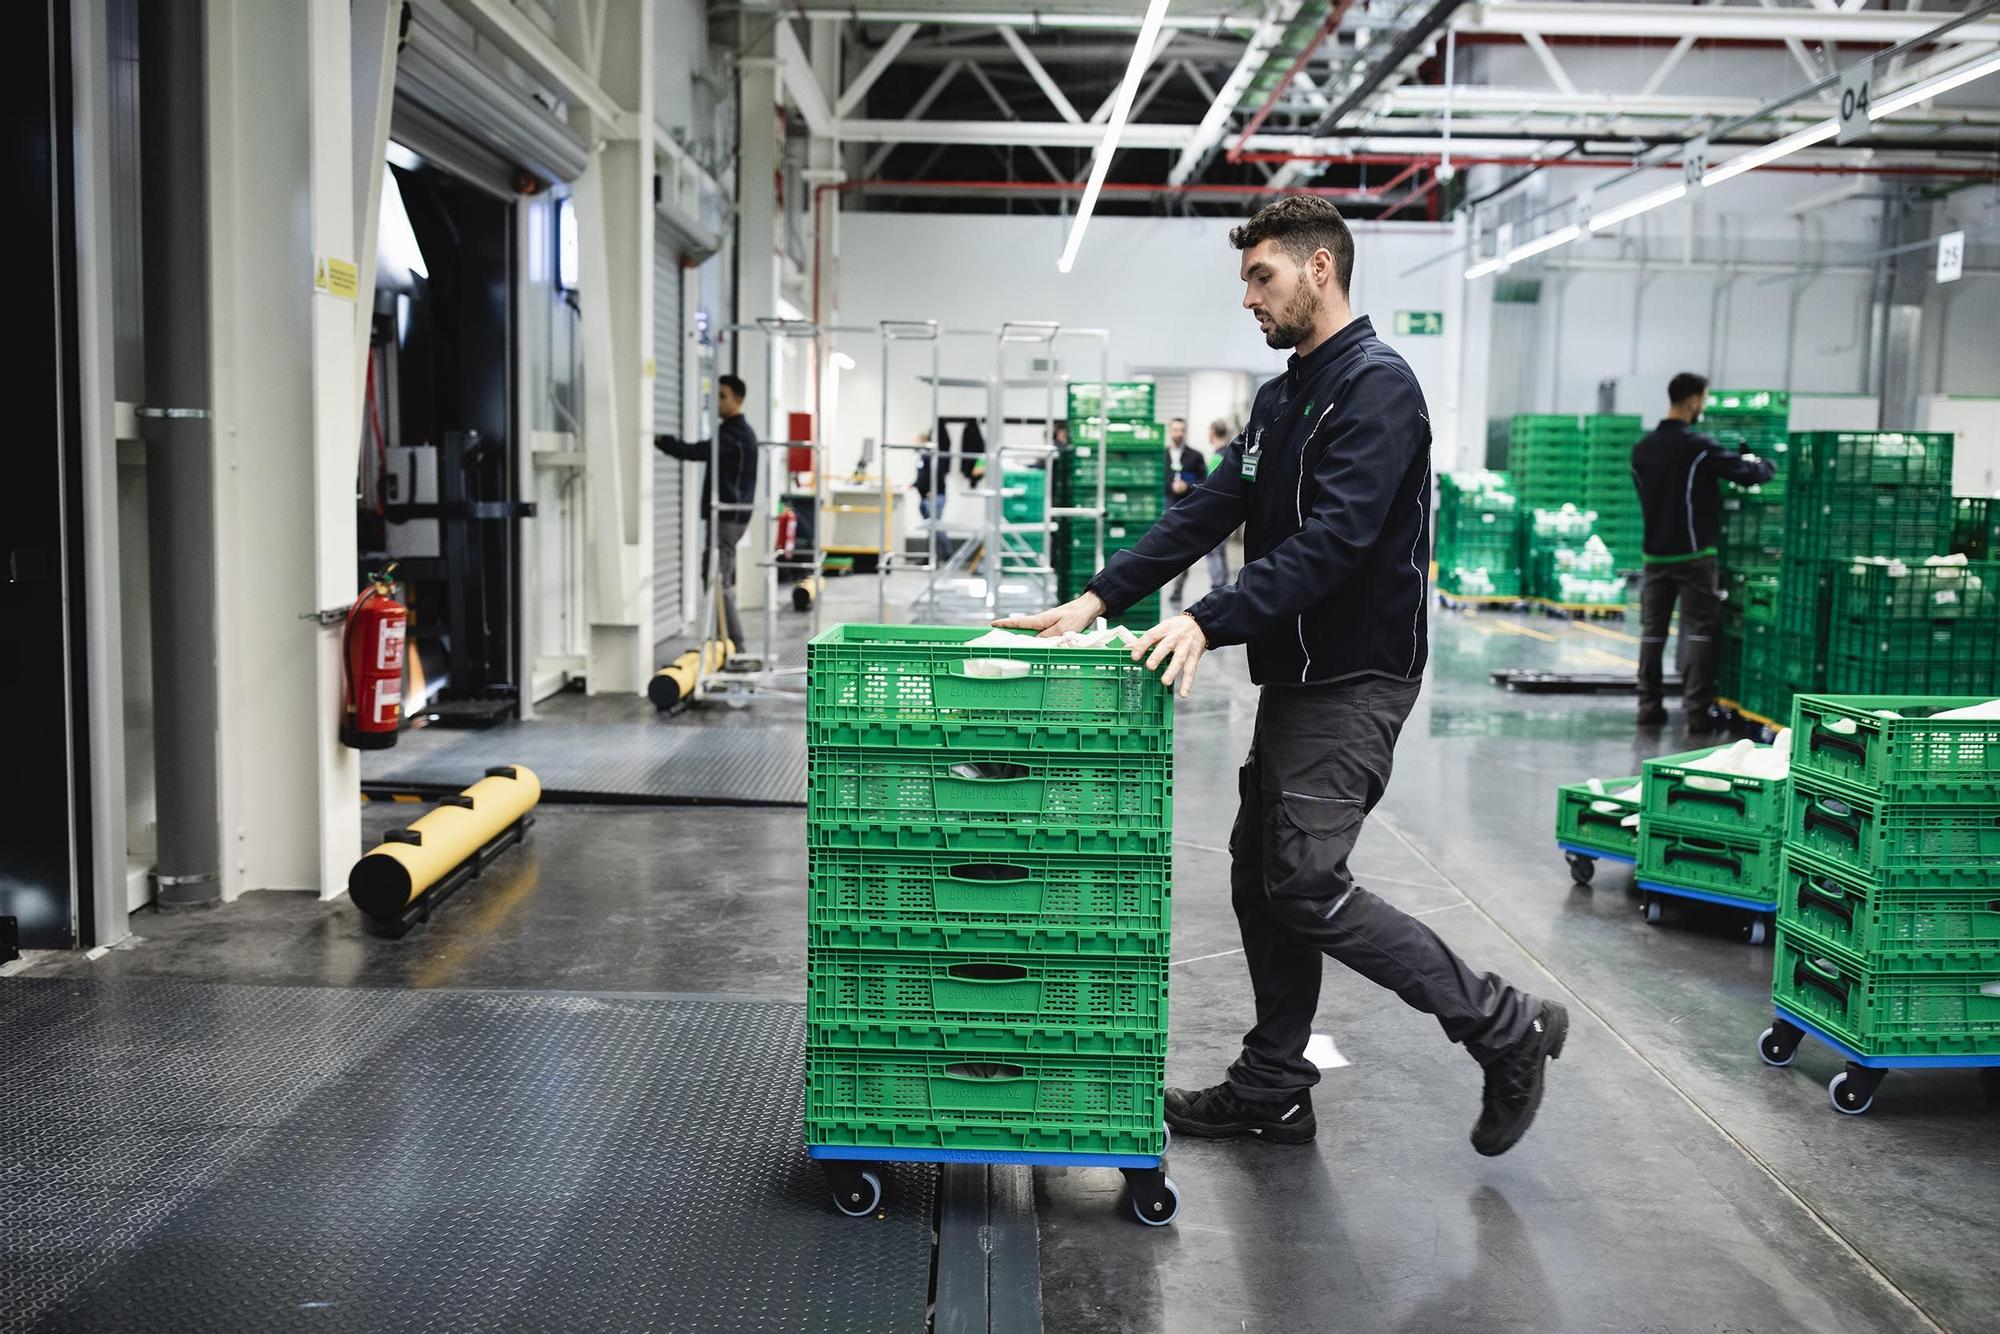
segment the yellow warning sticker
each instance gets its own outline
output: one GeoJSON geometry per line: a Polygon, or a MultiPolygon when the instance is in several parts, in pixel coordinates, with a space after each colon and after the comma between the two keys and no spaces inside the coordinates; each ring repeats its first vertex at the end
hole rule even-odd
{"type": "Polygon", "coordinates": [[[358,269],[355,264],[344,260],[329,257],[324,262],[326,273],[325,287],[329,294],[338,298],[350,301],[358,300],[358,269]]]}

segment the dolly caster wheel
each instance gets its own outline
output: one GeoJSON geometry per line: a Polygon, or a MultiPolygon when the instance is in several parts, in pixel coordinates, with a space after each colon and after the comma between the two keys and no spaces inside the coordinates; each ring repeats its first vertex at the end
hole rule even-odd
{"type": "Polygon", "coordinates": [[[1176,1185],[1165,1173],[1163,1168],[1127,1169],[1125,1173],[1134,1216],[1143,1224],[1156,1227],[1170,1225],[1177,1218],[1180,1205],[1180,1196],[1176,1185]]]}
{"type": "Polygon", "coordinates": [[[1828,1086],[1830,1103],[1836,1111],[1846,1115],[1860,1115],[1868,1111],[1872,1104],[1873,1095],[1885,1075],[1883,1071],[1867,1069],[1850,1063],[1844,1071],[1833,1077],[1828,1086]]]}
{"type": "Polygon", "coordinates": [[[1596,863],[1594,858],[1573,853],[1568,855],[1568,862],[1574,883],[1580,887],[1587,887],[1593,879],[1596,863]]]}
{"type": "Polygon", "coordinates": [[[1753,947],[1763,945],[1768,937],[1768,929],[1765,918],[1757,917],[1751,920],[1747,927],[1746,934],[1747,943],[1753,947]]]}
{"type": "Polygon", "coordinates": [[[1657,925],[1661,923],[1664,913],[1663,905],[1658,898],[1649,898],[1643,902],[1643,912],[1645,921],[1651,925],[1657,925]]]}
{"type": "Polygon", "coordinates": [[[1766,1064],[1777,1067],[1788,1066],[1794,1059],[1804,1033],[1780,1018],[1760,1034],[1758,1045],[1758,1055],[1766,1064]]]}
{"type": "Polygon", "coordinates": [[[830,1187],[834,1204],[841,1213],[851,1217],[866,1217],[875,1213],[882,1203],[883,1189],[878,1175],[853,1163],[823,1160],[822,1164],[830,1187]]]}

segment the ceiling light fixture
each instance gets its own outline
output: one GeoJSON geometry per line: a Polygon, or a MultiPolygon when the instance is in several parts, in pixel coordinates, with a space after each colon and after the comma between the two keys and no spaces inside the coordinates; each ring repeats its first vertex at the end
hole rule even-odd
{"type": "Polygon", "coordinates": [[[1686,182],[1676,182],[1670,185],[1633,199],[1591,216],[1588,222],[1589,229],[1593,232],[1603,231],[1633,217],[1684,198],[1689,191],[1686,182]]]}
{"type": "Polygon", "coordinates": [[[1830,117],[1804,129],[1731,158],[1708,169],[1701,178],[1704,187],[1711,187],[1798,151],[1835,137],[1839,129],[1838,119],[1830,117]]]}
{"type": "Polygon", "coordinates": [[[1496,255],[1490,258],[1475,264],[1465,270],[1464,277],[1469,281],[1484,277],[1505,267],[1507,261],[1503,255],[1496,255]]]}
{"type": "Polygon", "coordinates": [[[1559,247],[1576,239],[1583,233],[1578,224],[1569,224],[1516,247],[1506,253],[1505,264],[1511,265],[1525,259],[1559,247]]]}
{"type": "Polygon", "coordinates": [[[1071,272],[1086,227],[1100,193],[1110,165],[1167,9],[1169,0],[1151,0],[1137,36],[1132,55],[1109,116],[1103,138],[1096,149],[1090,174],[1058,266],[1061,273],[1071,272]]]}
{"type": "Polygon", "coordinates": [[[1877,99],[1869,108],[1868,114],[1871,121],[1879,120],[1911,106],[2000,70],[2000,51],[1877,99]]]}

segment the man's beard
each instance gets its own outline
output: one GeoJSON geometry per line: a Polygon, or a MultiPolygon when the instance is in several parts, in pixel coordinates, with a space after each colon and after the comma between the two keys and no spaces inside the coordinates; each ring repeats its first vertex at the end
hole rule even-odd
{"type": "Polygon", "coordinates": [[[1309,287],[1302,286],[1295,297],[1281,312],[1266,312],[1271,321],[1271,328],[1265,335],[1268,346],[1274,349],[1294,348],[1311,335],[1320,306],[1318,295],[1309,287]]]}

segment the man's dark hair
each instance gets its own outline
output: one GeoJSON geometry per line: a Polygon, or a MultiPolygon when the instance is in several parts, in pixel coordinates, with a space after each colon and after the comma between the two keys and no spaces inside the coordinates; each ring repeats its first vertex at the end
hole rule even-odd
{"type": "Polygon", "coordinates": [[[741,400],[747,400],[747,387],[743,379],[733,374],[724,374],[718,377],[718,384],[731,390],[733,394],[741,400]]]}
{"type": "Polygon", "coordinates": [[[1344,296],[1350,291],[1355,253],[1353,237],[1335,205],[1320,196],[1288,196],[1263,207],[1247,222],[1233,228],[1229,235],[1231,243],[1238,251],[1250,249],[1262,241],[1271,240],[1303,267],[1315,251],[1325,248],[1333,259],[1336,279],[1344,296]]]}
{"type": "Polygon", "coordinates": [[[1706,390],[1709,385],[1708,378],[1692,372],[1681,372],[1672,378],[1668,386],[1669,405],[1677,405],[1706,390]]]}
{"type": "Polygon", "coordinates": [[[1186,418],[1177,416],[1169,419],[1168,425],[1178,423],[1185,426],[1187,423],[1186,418]]]}

